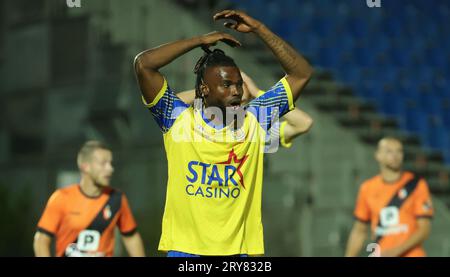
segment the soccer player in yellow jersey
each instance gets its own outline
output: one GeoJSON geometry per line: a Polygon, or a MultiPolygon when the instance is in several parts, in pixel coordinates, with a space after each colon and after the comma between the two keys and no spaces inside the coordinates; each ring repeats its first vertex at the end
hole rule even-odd
{"type": "Polygon", "coordinates": [[[270,135],[270,130],[279,126],[277,119],[294,108],[294,102],[311,77],[313,70],[307,61],[284,41],[273,33],[261,22],[240,11],[226,10],[214,15],[214,20],[226,19],[225,26],[243,33],[253,33],[267,45],[287,74],[269,90],[242,107],[243,82],[239,69],[233,60],[218,49],[211,51],[208,47],[221,41],[233,46],[240,46],[239,42],[228,33],[214,32],[200,36],[168,43],[145,51],[135,57],[135,69],[143,100],[162,130],[168,165],[168,179],[165,208],[159,250],[168,252],[168,256],[185,256],[260,255],[264,253],[263,232],[261,209],[263,155],[267,151],[266,140],[270,135]],[[199,60],[194,70],[196,74],[196,100],[193,106],[187,105],[177,97],[166,79],[159,70],[180,56],[197,47],[202,47],[206,53],[199,60]]]}

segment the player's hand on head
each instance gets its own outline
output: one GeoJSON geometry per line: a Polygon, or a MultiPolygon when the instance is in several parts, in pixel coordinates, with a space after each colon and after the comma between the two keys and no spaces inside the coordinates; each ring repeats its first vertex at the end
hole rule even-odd
{"type": "Polygon", "coordinates": [[[261,22],[251,17],[244,12],[240,11],[232,10],[225,10],[215,14],[213,17],[214,20],[221,20],[219,19],[231,20],[224,23],[225,27],[244,33],[252,32],[259,28],[262,24],[261,22]]]}
{"type": "Polygon", "coordinates": [[[243,80],[244,82],[244,83],[249,81],[250,79],[250,78],[245,72],[241,70],[240,72],[243,80]]]}
{"type": "Polygon", "coordinates": [[[243,80],[244,86],[244,93],[248,93],[251,97],[253,99],[258,97],[260,91],[259,89],[252,79],[243,71],[241,71],[241,75],[243,80]]]}
{"type": "Polygon", "coordinates": [[[241,43],[235,38],[232,35],[222,32],[215,31],[210,33],[206,34],[201,37],[202,43],[204,45],[208,47],[210,46],[214,46],[219,41],[221,41],[232,47],[236,47],[241,46],[241,43]]]}

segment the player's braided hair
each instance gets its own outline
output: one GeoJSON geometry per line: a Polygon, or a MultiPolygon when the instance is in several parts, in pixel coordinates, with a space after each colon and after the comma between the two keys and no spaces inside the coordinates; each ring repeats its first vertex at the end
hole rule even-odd
{"type": "Polygon", "coordinates": [[[200,47],[204,50],[204,54],[197,62],[194,69],[194,73],[196,74],[195,97],[198,98],[203,98],[201,93],[200,86],[202,83],[204,73],[206,68],[216,66],[232,66],[237,67],[233,59],[225,54],[221,49],[215,49],[211,51],[207,46],[200,47]]]}

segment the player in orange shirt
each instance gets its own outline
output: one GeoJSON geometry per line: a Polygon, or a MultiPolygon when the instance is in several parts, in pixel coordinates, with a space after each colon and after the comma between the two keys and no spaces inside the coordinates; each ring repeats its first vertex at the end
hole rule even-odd
{"type": "Polygon", "coordinates": [[[79,184],[75,184],[55,191],[50,198],[39,222],[34,239],[34,247],[35,255],[39,257],[46,257],[51,256],[50,246],[52,238],[56,238],[56,256],[112,256],[114,248],[114,232],[116,225],[121,232],[124,244],[130,256],[145,256],[143,244],[125,194],[108,186],[113,172],[112,161],[112,152],[100,142],[94,141],[87,141],[78,153],[77,163],[81,173],[81,180],[79,184]]]}
{"type": "Polygon", "coordinates": [[[380,246],[374,250],[382,256],[391,257],[422,257],[427,255],[421,245],[427,238],[430,232],[433,213],[431,198],[426,181],[413,173],[402,170],[403,158],[403,144],[397,139],[388,137],[380,140],[375,156],[380,166],[380,174],[366,181],[361,185],[354,213],[356,219],[347,245],[346,256],[357,256],[361,250],[366,239],[370,223],[371,239],[380,246]]]}

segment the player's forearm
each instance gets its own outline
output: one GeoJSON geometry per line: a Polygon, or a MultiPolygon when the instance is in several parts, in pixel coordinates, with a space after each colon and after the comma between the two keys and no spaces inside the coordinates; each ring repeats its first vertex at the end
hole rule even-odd
{"type": "Polygon", "coordinates": [[[124,245],[128,252],[130,257],[143,257],[145,256],[145,252],[143,242],[141,237],[139,233],[136,233],[131,236],[127,237],[124,236],[123,239],[124,245]]]}
{"type": "Polygon", "coordinates": [[[407,239],[404,243],[398,246],[395,251],[394,256],[401,256],[410,250],[422,244],[427,238],[429,234],[429,230],[421,229],[419,229],[411,235],[411,237],[407,239]]]}
{"type": "Polygon", "coordinates": [[[354,257],[358,256],[362,248],[367,237],[367,233],[360,230],[357,230],[353,229],[349,238],[347,245],[345,256],[348,257],[354,257]]]}
{"type": "Polygon", "coordinates": [[[276,56],[284,70],[285,70],[286,74],[300,79],[309,79],[313,72],[311,65],[294,49],[287,43],[267,28],[264,24],[260,24],[255,30],[254,33],[258,35],[263,41],[271,50],[275,56],[276,56]]]}
{"type": "Polygon", "coordinates": [[[295,109],[291,111],[284,115],[284,117],[287,123],[291,126],[294,131],[294,136],[302,134],[308,131],[309,131],[312,126],[313,122],[313,120],[308,114],[304,112],[299,109],[295,108],[295,109]]]}
{"type": "Polygon", "coordinates": [[[202,41],[201,37],[194,37],[187,39],[181,40],[169,43],[147,50],[140,53],[135,57],[135,69],[148,70],[156,71],[162,67],[168,64],[180,56],[193,49],[201,45],[202,41]]]}

